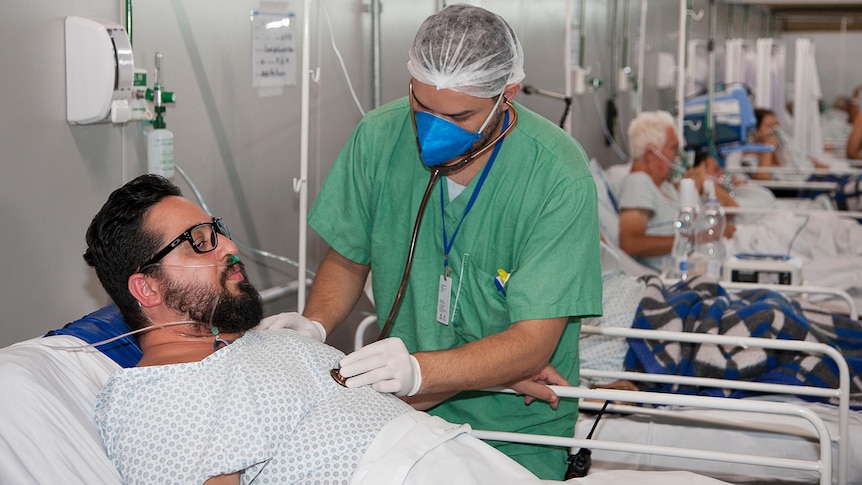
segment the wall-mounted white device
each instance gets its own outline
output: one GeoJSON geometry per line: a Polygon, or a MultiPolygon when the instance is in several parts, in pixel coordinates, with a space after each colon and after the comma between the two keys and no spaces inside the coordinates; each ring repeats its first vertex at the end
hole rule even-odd
{"type": "Polygon", "coordinates": [[[130,120],[129,100],[131,96],[134,76],[134,64],[131,43],[125,30],[122,26],[108,20],[69,16],[65,20],[66,90],[67,106],[67,121],[72,124],[87,124],[108,121],[122,123],[130,120]]]}

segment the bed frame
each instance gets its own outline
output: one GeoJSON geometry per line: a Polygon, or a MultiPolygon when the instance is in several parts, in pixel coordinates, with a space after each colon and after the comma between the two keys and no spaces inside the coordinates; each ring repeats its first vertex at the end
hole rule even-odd
{"type": "MultiPolygon", "coordinates": [[[[766,349],[800,351],[823,354],[834,361],[839,371],[839,388],[827,388],[757,383],[753,382],[681,376],[649,374],[623,371],[616,372],[581,369],[581,378],[599,378],[622,379],[641,382],[674,383],[728,389],[756,391],[764,393],[839,399],[839,434],[831,439],[837,443],[838,457],[836,474],[839,485],[846,485],[849,454],[848,440],[849,422],[849,366],[840,352],[831,346],[821,343],[716,335],[684,333],[637,329],[603,328],[582,325],[582,333],[586,334],[696,343],[710,343],[727,346],[758,347],[766,349]]],[[[615,411],[631,413],[643,413],[643,408],[634,408],[630,407],[614,407],[615,411]]],[[[592,404],[584,402],[582,408],[587,409],[596,408],[592,404]]],[[[821,458],[824,444],[818,431],[821,441],[821,458]]],[[[831,449],[831,443],[827,441],[824,445],[831,449]]]]}
{"type": "MultiPolygon", "coordinates": [[[[818,353],[827,356],[835,362],[839,370],[839,387],[835,389],[789,385],[769,384],[721,379],[649,374],[621,371],[615,372],[580,369],[581,378],[605,378],[647,382],[674,383],[790,395],[839,399],[839,436],[832,436],[822,419],[811,410],[801,405],[738,399],[574,387],[551,386],[560,397],[585,399],[580,404],[580,409],[597,410],[602,406],[586,399],[664,405],[680,405],[706,409],[748,411],[801,417],[811,423],[820,444],[819,460],[809,461],[698,450],[682,450],[678,448],[592,440],[478,430],[473,434],[482,439],[487,439],[569,447],[584,447],[614,451],[641,453],[744,464],[750,464],[819,472],[821,484],[832,483],[832,442],[836,442],[838,459],[836,473],[838,485],[846,485],[849,453],[847,438],[849,425],[849,366],[839,351],[825,344],[797,341],[674,332],[625,328],[604,328],[582,325],[581,332],[586,334],[698,343],[705,343],[818,353]]],[[[634,406],[610,405],[608,411],[630,414],[652,414],[672,412],[634,406]]],[[[354,345],[356,349],[363,347],[366,330],[377,322],[374,315],[365,318],[356,329],[354,345]]],[[[836,294],[834,289],[794,287],[790,289],[805,293],[815,292],[836,294]]],[[[850,314],[858,318],[854,301],[850,297],[838,296],[846,300],[850,314]]],[[[733,289],[761,288],[764,286],[733,282],[733,289]]],[[[488,392],[515,392],[509,389],[494,388],[488,392]]],[[[777,290],[788,290],[782,285],[775,285],[777,290]]]]}
{"type": "MultiPolygon", "coordinates": [[[[745,454],[676,448],[656,445],[627,443],[594,439],[558,437],[519,433],[478,430],[473,430],[472,434],[481,439],[577,448],[597,449],[630,453],[650,454],[737,464],[758,465],[808,471],[818,473],[820,477],[819,483],[823,485],[832,484],[832,459],[831,436],[822,418],[812,411],[802,406],[793,404],[699,396],[691,396],[607,389],[591,389],[582,387],[549,386],[562,398],[582,398],[581,409],[587,408],[586,404],[597,404],[586,400],[605,400],[623,402],[633,402],[657,405],[677,405],[707,409],[746,411],[801,417],[811,424],[817,435],[820,445],[820,456],[814,460],[789,459],[745,454]]],[[[607,410],[617,411],[629,409],[640,410],[640,407],[612,405],[607,410]]],[[[511,389],[493,388],[486,391],[514,393],[511,389]]]]}

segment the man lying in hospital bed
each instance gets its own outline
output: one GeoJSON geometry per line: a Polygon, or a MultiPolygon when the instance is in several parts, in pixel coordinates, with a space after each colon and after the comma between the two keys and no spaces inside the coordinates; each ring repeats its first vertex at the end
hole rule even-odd
{"type": "MultiPolygon", "coordinates": [[[[0,351],[0,380],[4,413],[0,417],[0,482],[7,483],[310,483],[314,482],[386,484],[391,483],[543,483],[514,461],[468,434],[469,426],[454,425],[415,410],[392,395],[365,388],[347,389],[330,378],[329,371],[344,354],[309,337],[278,327],[279,317],[257,324],[262,310],[256,291],[249,283],[225,225],[182,197],[173,185],[157,176],[142,176],[116,191],[90,227],[86,257],[115,300],[125,302],[124,318],[111,306],[47,338],[22,342],[0,351]],[[150,254],[184,228],[184,232],[147,262],[121,256],[131,254],[150,254]],[[142,331],[139,350],[132,339],[105,338],[129,334],[125,322],[142,331]],[[99,444],[96,422],[105,446],[99,444]],[[135,244],[151,249],[134,251],[135,244]]],[[[676,474],[690,484],[694,474],[676,474]]]]}

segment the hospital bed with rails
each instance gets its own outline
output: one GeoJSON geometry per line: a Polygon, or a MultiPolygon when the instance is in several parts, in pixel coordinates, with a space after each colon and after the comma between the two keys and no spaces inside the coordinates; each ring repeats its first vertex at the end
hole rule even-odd
{"type": "MultiPolygon", "coordinates": [[[[109,305],[46,335],[16,343],[0,350],[0,484],[119,484],[123,481],[105,454],[96,427],[93,408],[97,394],[112,374],[123,366],[134,366],[141,354],[133,338],[125,337],[94,350],[86,345],[124,334],[128,330],[115,306],[109,305]]],[[[725,483],[690,471],[643,472],[622,470],[593,473],[586,477],[569,479],[566,483],[599,485],[628,483],[674,485],[707,485],[725,483]]],[[[593,390],[580,388],[559,390],[577,397],[633,399],[622,391],[593,390]]],[[[822,472],[827,484],[831,472],[828,466],[830,456],[827,450],[823,455],[798,466],[822,472]]],[[[374,481],[375,485],[390,483],[419,484],[436,483],[432,473],[417,480],[400,482],[387,477],[384,482],[374,481]]],[[[825,425],[814,416],[808,416],[827,442],[829,438],[825,425]]],[[[698,404],[708,406],[711,398],[690,397],[698,404]]],[[[751,459],[728,455],[713,457],[720,460],[751,459]]],[[[783,406],[788,413],[806,413],[792,406],[783,406]]],[[[551,437],[513,437],[517,439],[543,439],[553,441],[551,437]]],[[[612,445],[609,449],[618,449],[627,445],[612,445]]],[[[542,483],[563,483],[545,479],[542,483]]],[[[590,445],[600,445],[591,440],[590,445]]],[[[499,435],[496,439],[508,439],[499,435]]],[[[668,453],[663,449],[656,452],[668,453]]]]}
{"type": "MultiPolygon", "coordinates": [[[[738,285],[750,294],[738,297],[758,300],[749,307],[728,307],[716,321],[712,301],[670,291],[653,277],[646,283],[618,273],[615,278],[606,275],[603,300],[604,317],[583,322],[581,344],[581,377],[586,385],[626,380],[638,383],[645,389],[666,392],[731,396],[746,401],[791,402],[813,411],[826,422],[832,439],[834,483],[862,484],[862,467],[856,458],[862,453],[860,398],[860,323],[855,319],[820,311],[815,305],[803,305],[802,313],[771,291],[744,289],[758,285],[738,285]],[[808,324],[815,328],[811,332],[795,333],[794,326],[808,324]],[[631,299],[642,297],[644,309],[636,309],[631,299]],[[800,358],[789,358],[789,348],[798,348],[800,358]],[[636,325],[642,320],[652,324],[636,325]]],[[[717,452],[761,453],[769,449],[778,460],[816,457],[823,446],[808,424],[795,417],[754,415],[734,410],[701,410],[686,406],[665,406],[655,407],[611,406],[596,427],[593,437],[603,440],[670,446],[717,452]]],[[[654,455],[633,456],[605,450],[593,450],[593,469],[690,469],[736,483],[816,483],[818,477],[802,470],[778,469],[755,465],[732,467],[654,455]]],[[[598,406],[593,402],[583,402],[575,436],[584,438],[596,420],[587,414],[598,406]]],[[[852,299],[845,313],[856,314],[852,299]]]]}
{"type": "MultiPolygon", "coordinates": [[[[795,256],[798,260],[801,284],[829,288],[848,294],[855,300],[857,308],[862,306],[862,246],[858,242],[862,237],[862,226],[857,219],[862,219],[862,212],[832,210],[829,198],[822,198],[802,201],[777,199],[768,189],[752,184],[738,185],[735,196],[740,208],[724,208],[737,227],[733,239],[725,240],[729,257],[739,253],[795,256]]],[[[619,247],[619,211],[616,201],[620,183],[629,170],[624,164],[602,168],[595,159],[589,165],[597,187],[600,228],[604,241],[618,253],[623,254],[619,247]]],[[[637,276],[655,271],[624,255],[628,273],[637,276]]]]}
{"type": "MultiPolygon", "coordinates": [[[[841,346],[816,341],[816,332],[799,337],[790,325],[782,323],[778,338],[768,338],[768,331],[743,332],[738,324],[725,334],[709,329],[703,334],[680,328],[675,331],[632,329],[636,306],[644,294],[633,277],[611,272],[604,279],[604,317],[584,320],[581,345],[582,385],[587,386],[624,379],[635,382],[657,382],[665,388],[650,392],[630,392],[622,396],[587,395],[580,392],[585,388],[555,388],[561,396],[589,397],[579,405],[582,412],[575,427],[575,438],[553,438],[475,431],[478,437],[571,447],[573,453],[583,446],[592,450],[593,471],[630,470],[688,470],[736,483],[862,483],[862,467],[852,458],[862,453],[862,413],[850,408],[861,403],[860,386],[862,329],[854,329],[856,311],[853,300],[846,300],[848,312],[854,319],[844,317],[837,332],[846,334],[851,357],[844,357],[841,346]],[[737,363],[717,379],[715,370],[697,376],[701,371],[681,372],[651,369],[626,370],[623,364],[630,342],[616,337],[659,340],[657,354],[671,353],[672,341],[720,349],[719,358],[737,363]],[[591,436],[602,444],[586,439],[596,418],[588,413],[602,406],[595,399],[647,404],[639,406],[612,404],[591,436]],[[694,393],[704,393],[714,400],[708,410],[697,403],[683,402],[694,393]],[[737,406],[791,404],[794,410],[743,410],[737,406]],[[756,378],[736,376],[745,366],[758,369],[761,364],[770,370],[759,371],[756,378]],[[825,435],[806,416],[811,413],[827,427],[825,435]],[[732,468],[720,461],[728,454],[736,455],[732,468]],[[819,460],[829,470],[826,476],[813,464],[819,460]],[[808,368],[820,368],[811,379],[805,376],[808,368]],[[798,360],[786,358],[798,354],[798,360]]],[[[355,347],[361,347],[366,340],[366,329],[375,325],[377,319],[370,315],[357,328],[355,347]]],[[[755,328],[762,329],[771,318],[767,305],[750,308],[761,320],[752,320],[755,328]]],[[[736,284],[738,291],[751,291],[754,285],[736,284]]],[[[659,312],[659,307],[653,302],[646,314],[659,312]]],[[[796,318],[791,307],[781,315],[796,318]]],[[[729,322],[738,316],[727,312],[729,322]]],[[[785,298],[771,292],[770,298],[785,298]]],[[[823,323],[823,316],[812,315],[823,323]]]]}

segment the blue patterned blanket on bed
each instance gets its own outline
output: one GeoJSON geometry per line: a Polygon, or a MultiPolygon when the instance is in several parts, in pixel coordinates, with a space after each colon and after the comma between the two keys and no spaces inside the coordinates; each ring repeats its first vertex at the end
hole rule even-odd
{"type": "MultiPolygon", "coordinates": [[[[821,309],[812,304],[793,301],[775,292],[764,290],[752,290],[730,294],[712,280],[697,278],[667,288],[658,277],[647,275],[644,279],[647,285],[632,328],[750,337],[800,340],[825,343],[841,351],[851,368],[851,405],[856,407],[862,404],[862,323],[821,309]]],[[[767,383],[838,388],[838,369],[832,360],[819,354],[707,344],[667,342],[629,338],[630,347],[624,362],[625,370],[662,374],[733,379],[767,383]]],[[[663,384],[649,384],[647,390],[655,391],[733,397],[749,396],[752,392],[663,384]]]]}

